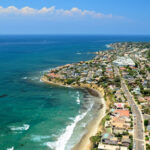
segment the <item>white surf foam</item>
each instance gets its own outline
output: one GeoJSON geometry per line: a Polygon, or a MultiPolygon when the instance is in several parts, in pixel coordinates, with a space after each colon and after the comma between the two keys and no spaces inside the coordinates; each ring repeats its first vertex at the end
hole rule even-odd
{"type": "Polygon", "coordinates": [[[19,127],[15,127],[13,126],[9,128],[13,131],[17,131],[28,130],[30,126],[31,125],[25,124],[23,126],[19,127]]]}
{"type": "Polygon", "coordinates": [[[39,80],[39,77],[26,77],[26,76],[21,79],[26,80],[28,79],[29,80],[39,80]]]}
{"type": "Polygon", "coordinates": [[[86,127],[87,124],[86,123],[82,123],[81,125],[82,127],[86,127]]]}
{"type": "Polygon", "coordinates": [[[36,135],[32,135],[31,138],[32,141],[36,142],[40,142],[42,140],[50,138],[52,136],[46,136],[36,135]]]}
{"type": "Polygon", "coordinates": [[[26,77],[21,78],[25,80],[29,77],[24,76],[26,77]]]}
{"type": "Polygon", "coordinates": [[[55,149],[57,143],[55,142],[48,142],[43,145],[45,145],[52,149],[55,149]]]}
{"type": "Polygon", "coordinates": [[[39,80],[41,78],[39,77],[31,77],[30,79],[34,81],[35,80],[39,80]]]}
{"type": "Polygon", "coordinates": [[[12,148],[7,148],[7,150],[14,150],[14,147],[10,147],[12,148]]]}
{"type": "MultiPolygon", "coordinates": [[[[43,82],[41,79],[40,77],[40,82],[43,82]]],[[[41,77],[42,77],[42,76],[41,75],[41,77]]]]}
{"type": "Polygon", "coordinates": [[[42,73],[43,74],[48,72],[54,68],[50,68],[45,70],[44,70],[39,73],[42,73]]]}
{"type": "Polygon", "coordinates": [[[112,47],[108,44],[104,45],[108,48],[112,47]]]}
{"type": "Polygon", "coordinates": [[[87,111],[75,117],[74,122],[66,127],[65,132],[60,136],[56,142],[49,142],[45,143],[49,148],[57,150],[65,150],[66,145],[72,135],[75,128],[78,122],[82,120],[91,109],[93,106],[93,104],[91,104],[91,105],[87,111]]]}
{"type": "Polygon", "coordinates": [[[77,104],[80,104],[80,95],[78,91],[77,92],[77,99],[76,100],[77,104]]]}
{"type": "Polygon", "coordinates": [[[72,117],[68,118],[73,121],[75,119],[72,117]]]}

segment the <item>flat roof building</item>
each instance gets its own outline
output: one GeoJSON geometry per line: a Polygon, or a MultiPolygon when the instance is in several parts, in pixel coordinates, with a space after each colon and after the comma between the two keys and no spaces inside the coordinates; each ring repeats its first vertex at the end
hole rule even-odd
{"type": "Polygon", "coordinates": [[[118,56],[116,60],[113,61],[113,64],[117,66],[129,66],[127,65],[131,66],[135,66],[135,64],[133,60],[129,57],[128,56],[120,57],[118,56]]]}

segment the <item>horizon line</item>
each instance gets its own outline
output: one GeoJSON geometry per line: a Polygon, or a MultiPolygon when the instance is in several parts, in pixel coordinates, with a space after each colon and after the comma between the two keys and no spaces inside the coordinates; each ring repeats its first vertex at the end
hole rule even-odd
{"type": "Polygon", "coordinates": [[[53,34],[47,33],[49,34],[41,33],[43,34],[37,33],[30,34],[26,33],[28,34],[24,33],[19,33],[15,34],[9,33],[11,34],[0,34],[0,36],[6,36],[4,35],[9,36],[20,36],[18,35],[22,36],[20,35],[25,36],[32,36],[36,35],[43,36],[72,36],[70,35],[77,36],[150,36],[150,34],[93,34],[95,33],[92,34],[88,34],[86,33],[82,34],[68,33],[60,34],[62,33],[59,34],[55,33],[57,34],[53,34]]]}

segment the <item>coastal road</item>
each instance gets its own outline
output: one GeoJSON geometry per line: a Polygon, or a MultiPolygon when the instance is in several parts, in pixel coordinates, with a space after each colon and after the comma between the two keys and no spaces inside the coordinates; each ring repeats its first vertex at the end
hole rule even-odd
{"type": "Polygon", "coordinates": [[[118,68],[116,67],[114,67],[115,74],[120,76],[121,80],[121,86],[122,90],[124,93],[131,107],[131,108],[133,115],[133,128],[134,132],[133,139],[133,149],[136,150],[145,150],[145,143],[144,130],[144,126],[143,117],[141,112],[134,100],[134,99],[127,86],[124,79],[122,79],[118,68]]]}
{"type": "Polygon", "coordinates": [[[144,131],[144,125],[143,118],[142,114],[140,110],[135,102],[133,97],[129,91],[127,86],[124,80],[122,80],[121,87],[131,107],[131,108],[133,115],[133,127],[134,131],[133,142],[133,146],[134,150],[145,150],[145,146],[144,131]]]}

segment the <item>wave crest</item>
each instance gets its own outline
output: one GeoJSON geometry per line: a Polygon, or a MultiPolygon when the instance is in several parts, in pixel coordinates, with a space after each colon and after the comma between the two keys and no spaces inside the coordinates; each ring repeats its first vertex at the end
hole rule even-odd
{"type": "Polygon", "coordinates": [[[7,150],[14,150],[14,147],[10,147],[12,148],[7,148],[7,150]]]}
{"type": "Polygon", "coordinates": [[[78,122],[82,120],[92,108],[93,106],[93,104],[91,104],[91,105],[87,111],[79,115],[74,118],[74,122],[66,127],[65,131],[64,132],[58,139],[56,142],[47,142],[46,144],[49,148],[57,150],[64,150],[66,146],[66,145],[68,142],[73,133],[74,130],[78,122]]]}
{"type": "Polygon", "coordinates": [[[78,91],[77,94],[77,99],[76,100],[77,104],[80,104],[80,95],[78,91]]]}
{"type": "Polygon", "coordinates": [[[15,127],[13,126],[9,128],[13,131],[19,131],[28,130],[30,127],[30,125],[26,124],[22,125],[24,126],[19,127],[15,127]]]}

